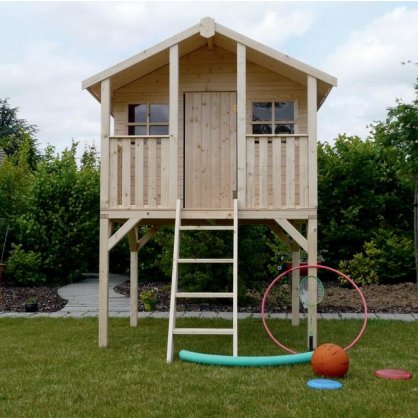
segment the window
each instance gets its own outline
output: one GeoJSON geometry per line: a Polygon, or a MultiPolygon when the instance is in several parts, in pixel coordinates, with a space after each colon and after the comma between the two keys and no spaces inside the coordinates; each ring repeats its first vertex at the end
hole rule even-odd
{"type": "Polygon", "coordinates": [[[128,106],[128,135],[168,135],[169,131],[169,104],[132,104],[128,106]]]}
{"type": "Polygon", "coordinates": [[[294,134],[295,129],[294,110],[294,102],[254,102],[252,105],[252,134],[294,134]]]}

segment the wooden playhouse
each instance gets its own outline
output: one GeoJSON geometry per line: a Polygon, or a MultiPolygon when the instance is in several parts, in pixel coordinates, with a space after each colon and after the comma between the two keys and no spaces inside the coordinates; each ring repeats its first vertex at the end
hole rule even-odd
{"type": "MultiPolygon", "coordinates": [[[[238,225],[244,223],[265,223],[291,248],[295,265],[300,263],[300,248],[307,251],[309,264],[317,263],[317,112],[337,80],[333,77],[218,24],[211,18],[203,18],[198,24],[128,59],[85,80],[82,84],[101,104],[101,131],[99,313],[99,345],[104,348],[108,343],[108,290],[109,252],[124,236],[128,235],[131,249],[131,326],[137,326],[138,250],[165,224],[175,225],[172,292],[167,355],[168,362],[173,360],[173,335],[178,334],[229,334],[233,336],[233,356],[238,354],[237,292],[238,225]],[[223,297],[233,299],[233,321],[230,329],[185,329],[176,327],[176,298],[223,297]],[[233,290],[227,293],[186,293],[177,291],[178,263],[211,263],[233,263],[233,290]],[[221,259],[181,259],[179,247],[179,234],[186,229],[229,229],[234,236],[233,258],[221,259]],[[151,226],[145,236],[138,237],[138,224],[151,226]],[[304,223],[306,234],[300,233],[304,223]]],[[[297,325],[299,319],[298,272],[293,273],[292,322],[297,325]]],[[[309,323],[316,339],[316,311],[311,307],[309,323]]]]}

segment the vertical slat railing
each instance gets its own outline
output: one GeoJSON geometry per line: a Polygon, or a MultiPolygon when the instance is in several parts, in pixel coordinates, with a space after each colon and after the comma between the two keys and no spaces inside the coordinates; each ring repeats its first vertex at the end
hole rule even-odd
{"type": "Polygon", "coordinates": [[[246,209],[299,208],[308,208],[308,135],[247,135],[247,157],[246,172],[247,178],[246,209]]]}
{"type": "Polygon", "coordinates": [[[170,175],[169,171],[170,141],[170,136],[148,136],[144,137],[134,136],[114,136],[110,138],[109,157],[109,173],[110,179],[109,195],[110,209],[161,208],[169,208],[169,183],[170,175]]]}

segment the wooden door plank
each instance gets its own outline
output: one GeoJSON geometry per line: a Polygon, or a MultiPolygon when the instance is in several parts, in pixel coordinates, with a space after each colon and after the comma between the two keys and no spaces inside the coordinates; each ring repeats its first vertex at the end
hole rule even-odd
{"type": "Polygon", "coordinates": [[[221,109],[221,93],[211,93],[211,122],[210,129],[211,133],[210,138],[210,156],[209,154],[210,166],[209,178],[210,184],[210,208],[220,208],[220,191],[221,187],[220,176],[220,166],[221,162],[220,149],[220,141],[221,109]]]}
{"type": "Polygon", "coordinates": [[[210,185],[210,163],[211,141],[211,120],[212,114],[211,103],[212,93],[202,93],[202,104],[201,139],[201,162],[202,160],[200,182],[201,192],[201,198],[199,207],[204,207],[211,208],[210,200],[211,196],[210,185]]]}

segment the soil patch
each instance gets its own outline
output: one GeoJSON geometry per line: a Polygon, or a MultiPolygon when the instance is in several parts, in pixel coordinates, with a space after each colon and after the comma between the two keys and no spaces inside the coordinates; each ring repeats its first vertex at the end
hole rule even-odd
{"type": "MultiPolygon", "coordinates": [[[[367,301],[369,312],[404,313],[418,313],[418,293],[416,285],[412,283],[403,283],[394,285],[375,285],[363,286],[361,289],[367,301]]],[[[341,287],[334,283],[326,283],[325,288],[326,292],[323,300],[318,306],[318,312],[328,313],[337,312],[355,313],[363,311],[362,303],[357,291],[352,288],[341,287]]],[[[199,311],[232,311],[232,304],[224,299],[202,300],[190,299],[186,301],[178,299],[178,310],[199,311]]],[[[269,312],[291,312],[291,290],[287,283],[272,289],[266,308],[269,312]]],[[[157,300],[156,305],[156,311],[168,311],[170,300],[170,284],[154,282],[138,284],[138,297],[142,291],[149,290],[155,291],[157,300]]],[[[264,289],[262,291],[252,290],[248,291],[246,295],[239,300],[239,312],[260,312],[264,289]]],[[[118,286],[113,290],[126,296],[130,295],[129,280],[118,286]]],[[[139,300],[139,310],[143,310],[143,305],[139,300]]]]}
{"type": "MultiPolygon", "coordinates": [[[[402,313],[418,313],[418,292],[414,283],[403,283],[395,285],[375,285],[365,286],[361,288],[367,301],[370,312],[402,313]]],[[[0,288],[0,311],[24,312],[24,303],[31,298],[36,298],[40,312],[54,312],[63,309],[67,301],[59,296],[58,291],[59,286],[55,285],[30,287],[20,287],[3,284],[0,288]]],[[[361,301],[355,289],[342,287],[327,283],[326,288],[326,295],[318,307],[318,312],[362,312],[362,306],[361,301]]],[[[224,299],[202,300],[193,299],[185,300],[178,299],[178,311],[232,311],[232,303],[224,299]]],[[[291,289],[286,283],[272,289],[266,308],[269,312],[291,312],[291,289]]],[[[156,311],[168,311],[170,302],[170,283],[150,282],[148,283],[139,283],[138,297],[143,290],[154,290],[157,296],[156,311]]],[[[261,303],[263,295],[263,291],[251,290],[243,297],[239,299],[239,312],[260,312],[261,303]]],[[[114,288],[115,291],[126,296],[130,295],[129,280],[114,288]]],[[[144,311],[143,305],[139,301],[139,310],[144,311]]]]}
{"type": "Polygon", "coordinates": [[[67,301],[59,296],[58,291],[59,285],[54,285],[30,287],[4,286],[4,285],[0,287],[0,311],[25,312],[25,302],[29,299],[35,298],[37,300],[39,312],[53,312],[61,310],[66,305],[67,301]]]}

